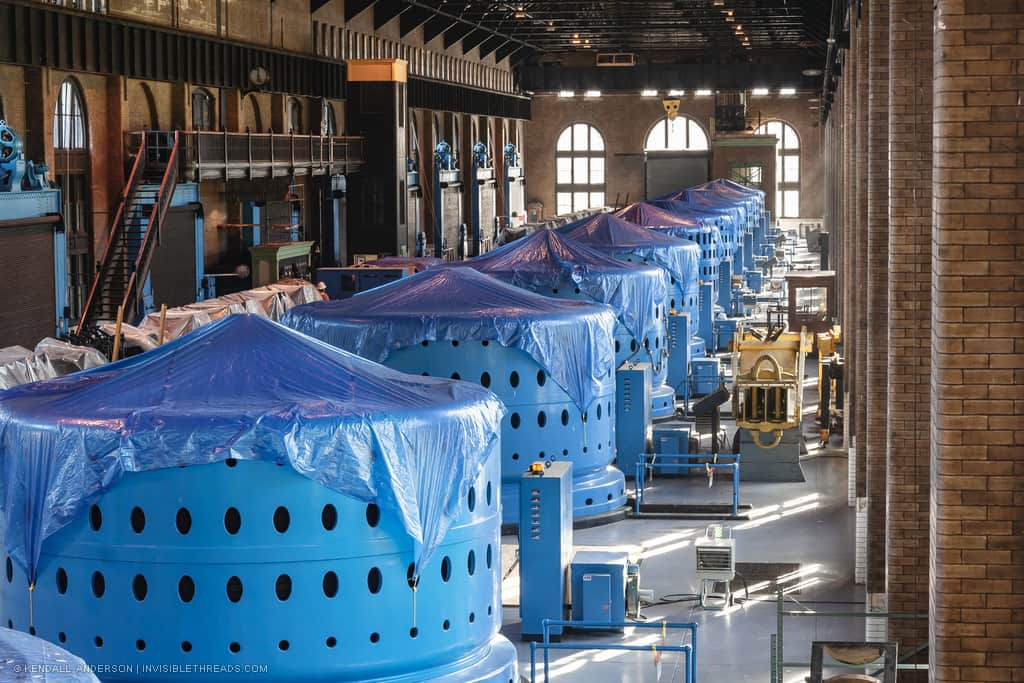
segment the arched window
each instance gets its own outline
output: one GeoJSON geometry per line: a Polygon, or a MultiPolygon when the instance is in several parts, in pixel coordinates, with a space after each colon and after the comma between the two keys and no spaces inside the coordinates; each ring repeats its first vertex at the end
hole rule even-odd
{"type": "Polygon", "coordinates": [[[585,123],[576,123],[564,129],[558,138],[556,146],[556,208],[559,215],[595,207],[602,207],[605,203],[605,142],[601,133],[594,127],[585,123]]]}
{"type": "Polygon", "coordinates": [[[191,99],[192,111],[192,129],[195,131],[214,131],[214,104],[212,95],[206,89],[197,89],[193,91],[191,99]]]}
{"type": "Polygon", "coordinates": [[[259,102],[255,94],[249,94],[243,101],[242,107],[243,109],[243,121],[246,132],[257,133],[263,132],[262,117],[259,102]]]}
{"type": "Polygon", "coordinates": [[[287,110],[288,132],[292,134],[299,134],[303,132],[302,119],[302,103],[296,98],[292,97],[287,100],[287,110]]]}
{"type": "Polygon", "coordinates": [[[80,88],[76,82],[69,78],[62,82],[58,95],[54,116],[54,148],[65,150],[83,150],[87,148],[86,120],[84,107],[80,88]]]}
{"type": "Polygon", "coordinates": [[[774,135],[777,139],[776,198],[776,212],[779,218],[797,218],[800,214],[800,185],[801,179],[800,156],[800,142],[796,130],[787,123],[777,120],[764,123],[755,130],[756,135],[774,135]]]}
{"type": "Polygon", "coordinates": [[[644,147],[645,151],[705,151],[709,149],[709,144],[707,135],[696,120],[687,116],[680,115],[674,120],[670,122],[666,116],[654,124],[647,136],[644,147]]]}

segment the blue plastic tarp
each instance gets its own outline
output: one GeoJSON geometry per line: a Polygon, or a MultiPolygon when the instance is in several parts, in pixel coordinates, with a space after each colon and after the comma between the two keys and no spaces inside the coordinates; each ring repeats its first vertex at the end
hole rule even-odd
{"type": "Polygon", "coordinates": [[[741,244],[740,230],[737,216],[733,208],[704,205],[697,206],[690,202],[679,200],[653,200],[652,204],[669,212],[684,217],[701,219],[708,223],[714,224],[716,230],[721,233],[720,246],[720,257],[725,258],[731,257],[731,253],[726,253],[726,241],[731,237],[732,245],[741,244]]]}
{"type": "Polygon", "coordinates": [[[692,242],[654,231],[607,213],[603,213],[596,216],[569,224],[558,231],[600,251],[626,252],[660,266],[668,272],[684,287],[689,283],[697,281],[699,271],[700,247],[692,242]]]}
{"type": "Polygon", "coordinates": [[[0,628],[0,679],[6,683],[100,683],[85,662],[78,657],[49,642],[26,633],[5,628],[0,628]]]}
{"type": "Polygon", "coordinates": [[[370,264],[379,267],[413,267],[418,272],[446,263],[442,259],[435,257],[400,257],[394,256],[380,258],[370,264]]]}
{"type": "Polygon", "coordinates": [[[437,267],[359,294],[348,299],[294,307],[281,322],[332,345],[376,361],[384,361],[393,351],[426,341],[453,340],[493,341],[528,353],[584,412],[614,370],[613,334],[616,316],[610,307],[600,304],[548,298],[465,267],[437,267]]]}
{"type": "Polygon", "coordinates": [[[751,209],[763,209],[765,198],[764,191],[748,187],[727,179],[716,179],[689,189],[697,190],[710,191],[726,199],[743,201],[751,209]]]}
{"type": "Polygon", "coordinates": [[[616,212],[616,216],[628,222],[645,227],[658,227],[681,226],[697,228],[713,225],[713,220],[695,215],[687,216],[680,215],[646,202],[638,202],[616,212]]]}
{"type": "Polygon", "coordinates": [[[543,294],[562,287],[576,287],[591,300],[611,306],[623,326],[638,340],[660,337],[660,320],[656,309],[668,297],[668,283],[664,273],[657,267],[623,262],[550,230],[546,229],[475,258],[452,265],[456,267],[468,267],[519,287],[543,294]]]}
{"type": "Polygon", "coordinates": [[[274,461],[327,487],[397,514],[416,546],[417,566],[426,562],[458,514],[460,501],[482,470],[487,453],[498,437],[505,407],[489,392],[473,384],[400,374],[254,315],[233,315],[132,359],[61,378],[22,386],[0,393],[0,431],[2,531],[8,553],[24,566],[32,581],[44,540],[68,525],[126,473],[218,462],[229,458],[274,461]]]}
{"type": "Polygon", "coordinates": [[[724,198],[713,191],[691,190],[685,190],[651,201],[657,206],[661,206],[675,212],[683,213],[687,211],[698,215],[703,214],[711,216],[717,216],[728,219],[728,224],[723,223],[722,227],[731,231],[735,234],[747,225],[747,208],[745,204],[736,200],[724,198]]]}

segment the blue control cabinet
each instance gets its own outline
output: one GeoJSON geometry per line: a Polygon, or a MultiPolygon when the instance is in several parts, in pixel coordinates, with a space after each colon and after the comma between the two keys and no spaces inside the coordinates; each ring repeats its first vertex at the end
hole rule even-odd
{"type": "Polygon", "coordinates": [[[624,363],[616,373],[616,464],[626,477],[634,476],[636,464],[646,449],[652,424],[649,394],[651,369],[649,363],[624,363]]]}
{"type": "Polygon", "coordinates": [[[714,349],[716,341],[714,337],[713,325],[715,301],[714,300],[714,283],[704,281],[699,286],[699,311],[698,334],[704,341],[707,349],[714,349]]]}
{"type": "Polygon", "coordinates": [[[721,384],[721,363],[719,358],[705,358],[703,359],[696,359],[691,362],[693,385],[693,394],[696,396],[703,396],[709,394],[718,389],[721,384]]]}
{"type": "MultiPolygon", "coordinates": [[[[524,474],[520,482],[520,512],[519,535],[520,557],[519,571],[521,591],[520,608],[523,640],[540,640],[543,634],[542,623],[544,619],[559,620],[563,618],[566,599],[566,578],[573,547],[572,464],[568,462],[552,462],[546,466],[543,462],[524,474]]],[[[550,630],[551,636],[560,637],[563,627],[553,625],[550,630]]]]}
{"type": "Polygon", "coordinates": [[[689,332],[691,326],[689,313],[675,313],[667,316],[668,339],[669,349],[667,379],[668,385],[674,389],[676,397],[686,400],[689,396],[689,388],[688,384],[690,359],[695,356],[695,348],[700,349],[703,356],[704,341],[698,338],[690,337],[689,332]],[[698,340],[695,347],[694,339],[698,340]]]}
{"type": "Polygon", "coordinates": [[[571,567],[570,578],[572,612],[572,621],[609,622],[625,622],[625,591],[628,560],[628,555],[624,552],[590,551],[580,551],[575,553],[571,567]]]}

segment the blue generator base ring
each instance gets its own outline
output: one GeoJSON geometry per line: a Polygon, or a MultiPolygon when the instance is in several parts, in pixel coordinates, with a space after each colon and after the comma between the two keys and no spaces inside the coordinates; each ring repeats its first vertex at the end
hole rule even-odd
{"type": "Polygon", "coordinates": [[[564,390],[554,382],[534,359],[521,350],[502,346],[496,342],[475,340],[425,342],[392,352],[383,364],[402,372],[465,380],[477,383],[495,393],[506,405],[508,412],[502,423],[502,522],[507,525],[519,524],[518,493],[521,476],[533,462],[570,460],[573,464],[573,498],[574,520],[600,515],[625,505],[625,486],[623,474],[612,465],[614,457],[615,378],[608,377],[586,413],[582,413],[564,390]]]}
{"type": "Polygon", "coordinates": [[[208,671],[186,676],[187,680],[244,682],[431,681],[515,683],[516,648],[500,635],[500,460],[496,448],[471,490],[458,502],[459,514],[441,545],[422,567],[415,592],[410,579],[414,546],[396,514],[324,487],[288,468],[264,461],[233,461],[127,474],[66,528],[44,541],[31,607],[25,573],[9,558],[0,581],[0,621],[52,641],[103,670],[103,681],[182,681],[184,666],[207,665],[208,671]]]}

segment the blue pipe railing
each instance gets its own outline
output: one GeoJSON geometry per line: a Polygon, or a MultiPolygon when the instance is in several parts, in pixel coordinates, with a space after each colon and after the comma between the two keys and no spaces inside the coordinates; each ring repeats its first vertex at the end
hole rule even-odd
{"type": "Polygon", "coordinates": [[[682,622],[597,622],[591,621],[543,619],[542,624],[542,642],[538,643],[534,641],[530,642],[531,670],[531,683],[537,683],[536,670],[536,649],[543,649],[543,660],[544,682],[548,683],[550,663],[549,650],[569,650],[586,651],[590,650],[635,651],[645,651],[679,652],[684,654],[684,683],[696,683],[697,624],[682,622]],[[593,629],[620,629],[628,627],[655,629],[684,629],[689,631],[691,636],[691,644],[654,646],[646,645],[639,645],[584,643],[550,643],[550,630],[551,626],[588,628],[593,629]]]}
{"type": "Polygon", "coordinates": [[[694,467],[731,470],[732,474],[732,517],[738,517],[740,478],[740,454],[720,454],[716,455],[704,453],[705,454],[652,454],[642,455],[635,465],[635,472],[636,492],[634,496],[634,511],[638,516],[645,496],[647,465],[663,473],[688,473],[694,467]],[[732,462],[698,462],[716,457],[720,459],[730,459],[732,462]],[[680,460],[685,462],[655,462],[658,457],[668,460],[680,460]]]}

